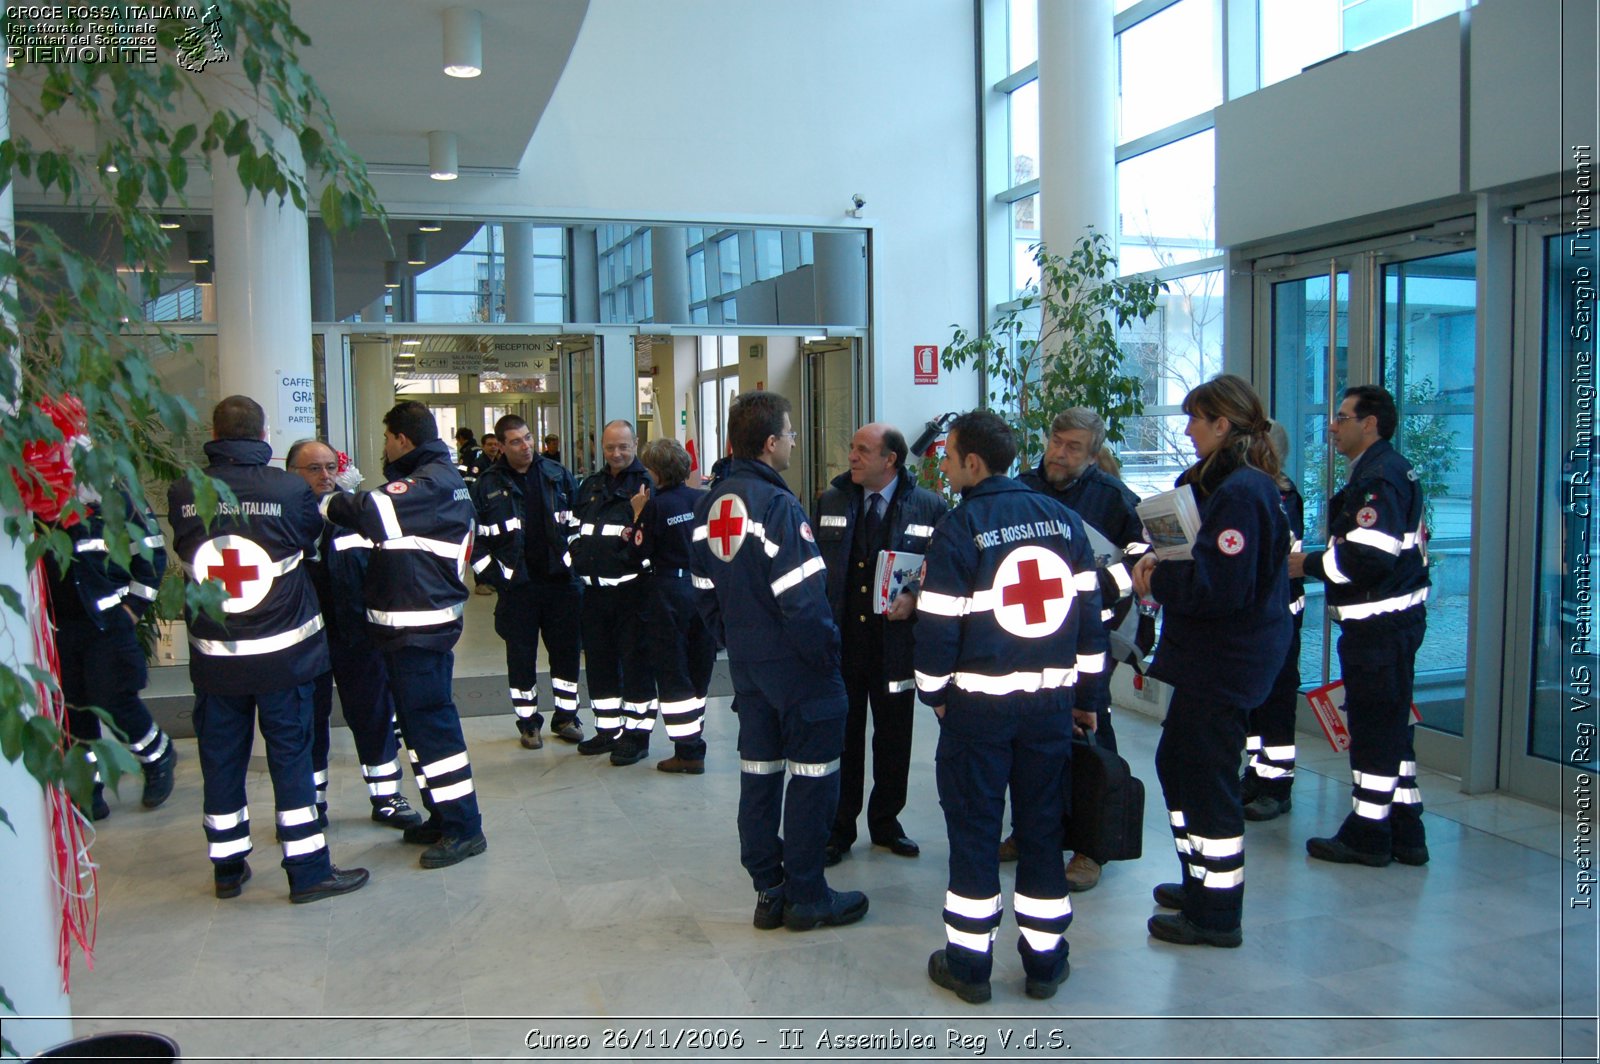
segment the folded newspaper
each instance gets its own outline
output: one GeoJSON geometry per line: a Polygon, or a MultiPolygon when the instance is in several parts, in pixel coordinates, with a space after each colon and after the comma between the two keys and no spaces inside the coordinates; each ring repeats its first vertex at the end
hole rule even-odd
{"type": "Polygon", "coordinates": [[[1144,527],[1153,551],[1159,560],[1186,560],[1192,558],[1193,544],[1200,525],[1200,518],[1191,487],[1186,484],[1176,489],[1146,498],[1137,505],[1136,511],[1144,527]]]}
{"type": "Polygon", "coordinates": [[[878,614],[887,613],[890,604],[904,589],[907,583],[917,579],[923,563],[923,554],[886,550],[879,552],[874,581],[875,592],[873,600],[873,611],[878,614]]]}

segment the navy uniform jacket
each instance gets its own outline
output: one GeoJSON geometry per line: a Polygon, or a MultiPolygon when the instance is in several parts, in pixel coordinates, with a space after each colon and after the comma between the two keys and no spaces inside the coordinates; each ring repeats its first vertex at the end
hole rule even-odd
{"type": "Polygon", "coordinates": [[[724,477],[696,503],[691,570],[695,586],[701,590],[700,609],[712,634],[736,662],[754,662],[798,659],[830,675],[837,675],[840,664],[840,638],[827,597],[823,560],[801,506],[779,474],[764,462],[733,458],[724,477]]]}
{"type": "Polygon", "coordinates": [[[530,577],[526,548],[527,503],[523,495],[523,484],[538,485],[542,495],[546,559],[536,582],[544,582],[548,577],[569,572],[573,561],[566,545],[577,488],[573,476],[564,467],[536,454],[523,479],[515,476],[503,456],[485,471],[471,490],[477,514],[477,528],[471,564],[479,580],[499,588],[529,583],[530,577]]]}
{"type": "Polygon", "coordinates": [[[1099,585],[1091,549],[1080,518],[1065,507],[1008,476],[994,475],[965,491],[961,503],[938,525],[927,555],[918,606],[920,616],[915,649],[915,675],[920,701],[938,707],[963,694],[997,696],[1058,690],[1065,698],[1065,708],[1105,710],[1109,698],[1105,678],[1107,639],[1100,617],[1099,585]]]}
{"type": "Polygon", "coordinates": [[[308,566],[318,595],[329,640],[353,650],[372,650],[364,608],[364,585],[373,543],[360,533],[325,523],[316,556],[308,566]]]}
{"type": "Polygon", "coordinates": [[[1163,626],[1149,674],[1175,686],[1203,685],[1206,696],[1214,701],[1247,708],[1264,702],[1285,659],[1292,634],[1287,566],[1291,536],[1276,483],[1266,473],[1242,465],[1226,475],[1209,495],[1196,494],[1201,520],[1191,559],[1160,561],[1151,578],[1152,597],[1163,606],[1163,626]]]}
{"type": "MultiPolygon", "coordinates": [[[[1290,526],[1292,552],[1302,552],[1305,522],[1303,497],[1292,480],[1285,475],[1282,479],[1290,485],[1286,490],[1280,486],[1280,498],[1290,526]]],[[[1290,610],[1296,630],[1300,628],[1304,620],[1305,596],[1305,578],[1299,577],[1290,579],[1290,610]]]]}
{"type": "Polygon", "coordinates": [[[73,558],[65,573],[58,570],[53,554],[45,554],[53,595],[73,595],[81,605],[81,612],[59,603],[54,610],[58,622],[67,617],[85,616],[97,630],[104,632],[117,620],[114,611],[125,604],[135,615],[142,616],[155,600],[167,564],[166,542],[149,507],[137,508],[129,494],[121,493],[126,533],[132,553],[126,568],[112,561],[106,548],[104,503],[91,504],[84,519],[64,531],[72,542],[73,558]]]}
{"type": "Polygon", "coordinates": [[[705,492],[680,483],[669,489],[655,492],[640,515],[637,531],[641,534],[636,548],[655,574],[688,574],[691,567],[691,554],[696,505],[705,492]]]}
{"type": "MultiPolygon", "coordinates": [[[[1138,496],[1121,481],[1092,462],[1077,477],[1059,490],[1045,478],[1042,458],[1038,467],[1020,474],[1018,479],[1027,486],[1062,503],[1124,553],[1121,557],[1112,559],[1099,569],[1103,619],[1109,630],[1118,629],[1134,606],[1130,571],[1148,547],[1144,540],[1142,523],[1137,514],[1138,496]]],[[[1146,651],[1153,642],[1153,621],[1141,618],[1147,630],[1136,637],[1146,651]]]]}
{"type": "Polygon", "coordinates": [[[614,479],[605,468],[589,476],[580,484],[572,517],[569,543],[573,569],[587,585],[614,586],[634,580],[648,570],[648,560],[640,557],[637,550],[635,521],[630,500],[642,484],[653,489],[653,480],[637,458],[614,479]]]}
{"type": "Polygon", "coordinates": [[[224,621],[185,609],[191,653],[190,676],[196,691],[220,695],[248,695],[284,689],[313,680],[330,667],[319,602],[303,559],[315,552],[323,526],[316,499],[302,477],[268,465],[272,448],[261,440],[229,439],[208,441],[203,447],[210,461],[205,472],[231,489],[239,503],[220,508],[208,530],[196,512],[192,485],[184,479],[169,488],[169,515],[174,533],[174,547],[191,580],[222,582],[230,596],[222,605],[224,621]]]}
{"type": "Polygon", "coordinates": [[[389,482],[380,490],[353,494],[335,493],[322,499],[323,510],[331,522],[359,532],[374,544],[363,593],[370,635],[380,651],[391,652],[410,645],[443,653],[452,649],[460,635],[468,592],[464,579],[473,536],[474,514],[469,492],[442,441],[435,440],[422,444],[384,468],[389,482]]]}
{"type": "MultiPolygon", "coordinates": [[[[847,471],[834,479],[818,501],[815,512],[814,529],[827,569],[827,590],[835,621],[842,631],[846,628],[845,615],[851,551],[858,521],[864,520],[865,488],[855,484],[847,471]]],[[[917,485],[909,469],[900,469],[894,494],[889,500],[883,517],[884,549],[925,555],[936,525],[948,510],[942,497],[917,485]]],[[[894,622],[885,621],[881,615],[869,615],[868,621],[882,625],[885,679],[890,692],[910,691],[913,686],[913,650],[916,619],[894,622]]],[[[863,575],[869,585],[875,573],[875,553],[863,575]]],[[[918,589],[913,585],[906,588],[914,594],[918,589]]]]}
{"type": "Polygon", "coordinates": [[[1423,616],[1430,582],[1426,552],[1423,497],[1413,467],[1387,440],[1379,440],[1359,457],[1350,481],[1329,501],[1328,548],[1306,556],[1305,575],[1325,581],[1327,601],[1334,619],[1344,623],[1370,621],[1380,625],[1411,622],[1423,616]]]}

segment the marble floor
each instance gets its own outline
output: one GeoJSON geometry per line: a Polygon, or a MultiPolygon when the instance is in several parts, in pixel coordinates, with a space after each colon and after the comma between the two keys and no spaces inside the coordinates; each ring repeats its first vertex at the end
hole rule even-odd
{"type": "Polygon", "coordinates": [[[579,756],[563,743],[522,751],[508,715],[465,720],[490,850],[445,871],[424,871],[394,832],[371,823],[347,731],[336,730],[330,842],[339,865],[369,867],[373,880],[358,895],[292,907],[271,842],[271,786],[259,758],[251,775],[256,877],[237,900],[213,899],[200,824],[200,778],[192,739],[180,741],[177,792],[159,811],[139,810],[134,784],[99,826],[100,912],[94,971],[76,964],[71,995],[77,1033],[144,1027],[173,1035],[187,1060],[871,1060],[944,1058],[1145,1060],[1290,1059],[1434,1060],[1596,1059],[1595,913],[1568,907],[1580,872],[1561,856],[1572,829],[1557,811],[1503,796],[1465,797],[1447,777],[1423,775],[1431,865],[1377,869],[1310,862],[1302,840],[1333,830],[1349,805],[1343,760],[1307,735],[1291,814],[1248,829],[1245,945],[1236,950],[1168,946],[1146,936],[1151,886],[1177,872],[1151,763],[1160,725],[1132,712],[1118,716],[1122,751],[1149,787],[1143,860],[1110,866],[1097,889],[1073,896],[1072,977],[1048,1003],[1025,998],[1011,918],[1001,927],[992,1003],[973,1008],[927,982],[924,959],[943,942],[940,916],[948,851],[933,780],[934,722],[919,718],[906,828],[924,847],[919,860],[861,846],[830,875],[835,887],[868,891],[872,910],[860,925],[805,933],[753,930],[751,889],[739,865],[734,816],[739,777],[727,698],[714,699],[707,775],[685,778],[579,756]]]}

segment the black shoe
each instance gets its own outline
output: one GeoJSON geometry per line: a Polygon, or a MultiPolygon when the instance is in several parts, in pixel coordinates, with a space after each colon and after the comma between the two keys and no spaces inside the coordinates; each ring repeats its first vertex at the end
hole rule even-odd
{"type": "Polygon", "coordinates": [[[1246,769],[1240,780],[1241,804],[1248,804],[1260,796],[1261,780],[1251,769],[1246,769]]]}
{"type": "Polygon", "coordinates": [[[410,844],[431,846],[441,841],[443,837],[443,827],[440,821],[431,819],[423,823],[404,828],[403,841],[410,844]]]}
{"type": "Polygon", "coordinates": [[[1413,846],[1403,846],[1395,843],[1391,848],[1391,854],[1394,861],[1410,866],[1419,866],[1426,865],[1429,860],[1429,851],[1425,844],[1413,846]]]}
{"type": "Polygon", "coordinates": [[[842,926],[859,921],[868,911],[868,898],[864,893],[857,891],[834,891],[830,887],[824,900],[807,904],[785,903],[782,921],[790,931],[805,931],[821,926],[842,926]]]}
{"type": "Polygon", "coordinates": [[[625,734],[616,744],[610,755],[610,763],[615,766],[626,766],[635,764],[647,757],[649,752],[647,736],[641,739],[625,734]]]}
{"type": "Polygon", "coordinates": [[[215,896],[219,899],[229,899],[240,896],[243,884],[251,878],[251,871],[247,861],[240,861],[214,865],[214,886],[215,896]]]}
{"type": "Polygon", "coordinates": [[[441,838],[438,842],[423,852],[419,860],[420,867],[432,869],[451,866],[469,858],[485,852],[487,848],[486,837],[480,832],[473,836],[464,838],[458,837],[441,838]]]}
{"type": "Polygon", "coordinates": [[[1243,806],[1243,815],[1246,820],[1258,822],[1270,821],[1285,813],[1289,812],[1292,807],[1292,800],[1286,797],[1281,799],[1265,794],[1258,794],[1254,799],[1243,806]]]}
{"type": "Polygon", "coordinates": [[[705,771],[704,759],[691,759],[675,755],[656,763],[656,769],[664,773],[677,774],[702,775],[705,771]]]}
{"type": "Polygon", "coordinates": [[[1360,864],[1372,867],[1386,867],[1391,861],[1391,854],[1363,851],[1350,847],[1336,836],[1326,838],[1314,837],[1307,839],[1306,848],[1310,857],[1335,863],[1360,864]]]}
{"type": "Polygon", "coordinates": [[[898,856],[914,858],[920,856],[920,846],[913,840],[903,835],[889,840],[874,840],[873,845],[886,848],[892,853],[898,856]]]}
{"type": "Polygon", "coordinates": [[[1179,910],[1183,908],[1186,894],[1184,886],[1179,883],[1164,883],[1156,885],[1152,892],[1154,900],[1157,905],[1168,909],[1179,910]]]}
{"type": "Polygon", "coordinates": [[[167,747],[163,755],[154,762],[143,766],[145,781],[140,803],[147,809],[159,808],[170,796],[174,786],[174,767],[178,756],[170,738],[166,738],[167,747]]]}
{"type": "Polygon", "coordinates": [[[620,739],[621,729],[616,729],[597,731],[594,736],[577,744],[578,754],[586,756],[591,756],[609,752],[615,749],[620,739]]]}
{"type": "Polygon", "coordinates": [[[90,820],[96,822],[106,819],[112,814],[104,795],[104,787],[102,783],[94,783],[90,806],[86,812],[90,820]]]}
{"type": "Polygon", "coordinates": [[[1189,945],[1208,945],[1224,948],[1236,948],[1242,944],[1242,929],[1216,930],[1200,927],[1181,914],[1159,914],[1149,918],[1147,926],[1150,935],[1160,940],[1176,944],[1189,945]]]}
{"type": "Polygon", "coordinates": [[[375,822],[396,829],[408,829],[420,826],[423,822],[420,814],[411,807],[407,799],[401,795],[395,795],[384,798],[372,798],[371,819],[375,822]]]}
{"type": "Polygon", "coordinates": [[[773,930],[784,925],[785,889],[783,883],[778,886],[759,892],[753,918],[753,927],[762,930],[773,930]]]}
{"type": "Polygon", "coordinates": [[[584,738],[582,725],[575,719],[552,722],[552,733],[558,738],[566,742],[574,744],[581,743],[584,738]]]}
{"type": "Polygon", "coordinates": [[[344,870],[334,867],[329,877],[309,887],[299,891],[291,891],[290,902],[297,904],[305,904],[353,892],[362,888],[369,881],[369,872],[365,869],[359,868],[344,870]]]}
{"type": "Polygon", "coordinates": [[[519,743],[524,749],[533,750],[542,749],[544,742],[541,733],[543,723],[531,722],[526,724],[522,721],[518,721],[519,743]]]}
{"type": "Polygon", "coordinates": [[[842,844],[830,842],[824,848],[824,867],[833,867],[839,864],[849,853],[851,848],[850,844],[842,844]]]}
{"type": "Polygon", "coordinates": [[[987,1003],[993,997],[990,982],[965,982],[955,977],[949,968],[946,950],[940,949],[930,955],[927,969],[930,980],[939,986],[953,992],[964,1001],[973,1004],[987,1003]]]}
{"type": "Polygon", "coordinates": [[[1028,997],[1039,1000],[1045,1000],[1053,997],[1061,983],[1066,981],[1070,974],[1070,963],[1064,960],[1061,972],[1058,977],[1053,980],[1044,980],[1027,977],[1025,981],[1025,992],[1028,997]]]}

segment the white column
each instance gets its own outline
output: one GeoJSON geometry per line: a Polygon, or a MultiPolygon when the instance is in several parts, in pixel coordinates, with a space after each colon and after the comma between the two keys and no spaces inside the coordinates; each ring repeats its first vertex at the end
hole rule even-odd
{"type": "Polygon", "coordinates": [[[687,250],[686,231],[682,226],[651,228],[651,256],[653,319],[655,323],[674,324],[689,324],[689,282],[686,256],[687,250]]]}
{"type": "MultiPolygon", "coordinates": [[[[292,201],[247,194],[227,156],[213,156],[215,277],[218,309],[219,378],[222,395],[243,394],[256,400],[266,412],[273,455],[281,460],[294,440],[316,435],[311,338],[310,276],[307,217],[292,201]]],[[[290,157],[289,165],[303,171],[296,139],[270,127],[276,125],[262,115],[261,126],[290,157]]],[[[203,421],[210,411],[200,412],[203,421]]]]}
{"type": "MultiPolygon", "coordinates": [[[[20,762],[0,761],[0,809],[4,809],[15,831],[0,829],[0,956],[0,983],[20,1014],[47,1018],[25,1021],[4,1017],[5,1034],[24,1058],[72,1036],[69,1000],[61,988],[61,974],[57,962],[57,938],[61,915],[49,864],[48,817],[41,789],[20,762]]],[[[10,649],[5,663],[18,672],[32,662],[31,624],[35,619],[29,598],[25,543],[0,536],[0,583],[17,591],[28,605],[28,617],[19,617],[8,609],[0,609],[0,641],[10,649]]],[[[0,194],[0,228],[8,238],[14,233],[13,200],[10,184],[0,194]]],[[[10,140],[4,73],[0,73],[0,140],[10,140]]],[[[15,376],[18,367],[4,354],[0,354],[0,371],[15,376]]]]}
{"type": "Polygon", "coordinates": [[[502,227],[504,239],[505,322],[530,322],[534,320],[535,293],[532,224],[528,222],[505,222],[502,227]]]}
{"type": "Polygon", "coordinates": [[[1091,225],[1115,244],[1117,237],[1114,173],[1115,129],[1115,75],[1112,0],[1044,0],[1038,8],[1040,147],[1040,231],[1048,250],[1065,256],[1091,225]]]}

